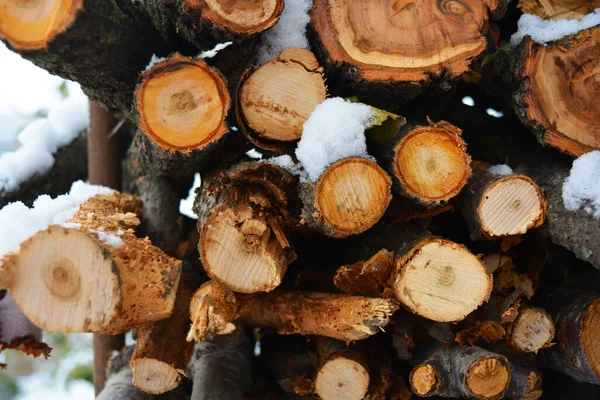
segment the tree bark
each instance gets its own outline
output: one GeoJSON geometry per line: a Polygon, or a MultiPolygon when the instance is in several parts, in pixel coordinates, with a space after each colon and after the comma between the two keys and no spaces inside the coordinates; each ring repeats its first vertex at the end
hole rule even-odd
{"type": "Polygon", "coordinates": [[[8,288],[27,317],[36,325],[45,330],[56,332],[90,332],[110,334],[122,333],[140,325],[156,321],[168,317],[171,313],[179,280],[181,262],[167,256],[147,239],[139,239],[134,234],[134,227],[139,224],[140,208],[139,198],[114,192],[107,195],[97,195],[81,205],[65,226],[52,225],[24,242],[17,253],[8,253],[4,259],[4,266],[0,279],[3,287],[8,288]],[[31,279],[34,275],[40,279],[31,279]]]}
{"type": "Polygon", "coordinates": [[[244,295],[236,294],[215,282],[206,282],[195,294],[190,305],[190,312],[193,324],[188,335],[188,340],[204,341],[209,340],[220,334],[230,333],[234,328],[233,321],[240,318],[249,326],[277,328],[279,334],[294,334],[326,336],[348,342],[363,339],[376,333],[389,322],[389,317],[398,308],[392,301],[336,294],[279,290],[266,294],[244,295]]]}
{"type": "Polygon", "coordinates": [[[285,50],[277,57],[253,71],[248,71],[240,82],[236,106],[236,112],[240,127],[248,139],[258,147],[266,150],[282,152],[291,152],[300,138],[302,133],[303,125],[317,105],[325,100],[327,92],[322,70],[312,52],[305,49],[290,48],[285,50]]]}
{"type": "Polygon", "coordinates": [[[391,200],[391,179],[384,170],[374,162],[360,157],[349,157],[335,162],[325,170],[316,183],[309,181],[299,184],[299,194],[304,206],[302,213],[304,223],[327,236],[341,238],[359,234],[369,229],[381,219],[391,200]]]}
{"type": "Polygon", "coordinates": [[[535,371],[527,369],[513,363],[510,363],[511,379],[510,384],[505,393],[506,397],[513,399],[534,400],[542,397],[542,376],[535,371]]]}

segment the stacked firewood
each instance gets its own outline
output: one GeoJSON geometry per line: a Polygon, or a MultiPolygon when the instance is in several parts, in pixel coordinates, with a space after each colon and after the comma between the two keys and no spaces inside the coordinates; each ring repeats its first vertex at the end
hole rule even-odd
{"type": "MultiPolygon", "coordinates": [[[[600,24],[541,45],[530,36],[506,46],[522,11],[506,0],[399,0],[393,1],[313,0],[307,31],[308,48],[288,46],[260,65],[254,54],[270,54],[268,34],[296,35],[284,26],[306,17],[292,13],[312,2],[297,0],[171,0],[157,1],[93,0],[32,2],[0,0],[0,37],[11,49],[54,74],[77,81],[92,100],[128,120],[117,133],[124,148],[122,192],[104,191],[81,201],[69,217],[42,227],[2,256],[0,276],[0,346],[47,355],[39,329],[51,332],[135,333],[136,343],[112,357],[101,399],[190,398],[194,400],[251,398],[398,399],[429,396],[478,399],[596,397],[600,380],[600,270],[600,223],[589,209],[567,210],[563,201],[563,183],[569,175],[573,158],[600,149],[600,113],[597,101],[600,58],[600,24]],[[330,134],[340,105],[357,113],[364,150],[344,154],[330,134]],[[196,191],[196,222],[179,214],[179,204],[199,172],[203,183],[196,191]],[[489,109],[503,109],[504,118],[495,118],[489,109]],[[22,329],[13,333],[9,327],[16,320],[22,329]]],[[[517,7],[545,19],[588,18],[600,1],[522,0],[517,7]]],[[[63,172],[43,175],[44,187],[65,186],[63,172]]],[[[56,163],[73,173],[75,162],[56,163]]],[[[85,157],[73,146],[69,159],[85,157]]],[[[0,194],[7,199],[20,198],[17,192],[0,194]]]]}

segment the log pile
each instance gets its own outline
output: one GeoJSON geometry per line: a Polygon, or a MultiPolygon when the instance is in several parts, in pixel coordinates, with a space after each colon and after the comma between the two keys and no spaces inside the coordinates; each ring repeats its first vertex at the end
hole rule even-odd
{"type": "MultiPolygon", "coordinates": [[[[135,329],[137,343],[112,356],[101,399],[240,399],[307,398],[372,400],[432,397],[487,399],[551,399],[558,384],[583,397],[600,385],[600,239],[599,198],[591,198],[577,211],[565,206],[563,186],[574,158],[600,149],[600,115],[596,98],[600,67],[600,21],[549,43],[538,43],[535,34],[507,45],[519,15],[525,11],[546,19],[575,18],[590,21],[594,1],[520,1],[518,5],[504,0],[406,0],[386,1],[314,0],[309,15],[292,15],[301,0],[30,1],[0,0],[0,38],[13,50],[52,73],[79,82],[87,95],[108,109],[124,113],[130,120],[119,133],[124,190],[98,193],[43,224],[25,223],[37,227],[14,246],[0,251],[0,347],[48,357],[50,350],[41,340],[41,332],[121,334],[135,329]],[[255,63],[256,47],[270,46],[271,32],[293,36],[291,19],[306,20],[304,43],[294,41],[266,64],[255,63]],[[181,215],[178,207],[198,173],[202,179],[192,206],[197,222],[181,215]],[[335,142],[329,121],[338,121],[346,139],[335,142]],[[331,115],[324,121],[322,105],[329,102],[331,115]]],[[[58,151],[51,195],[85,173],[84,135],[58,151]]],[[[36,177],[13,193],[0,193],[0,205],[19,199],[30,206],[40,186],[36,177]]],[[[41,197],[28,212],[33,221],[45,206],[54,211],[48,197],[41,197]]],[[[25,206],[16,204],[0,210],[0,221],[12,222],[7,213],[25,206]]],[[[3,238],[15,227],[0,226],[3,238]]]]}

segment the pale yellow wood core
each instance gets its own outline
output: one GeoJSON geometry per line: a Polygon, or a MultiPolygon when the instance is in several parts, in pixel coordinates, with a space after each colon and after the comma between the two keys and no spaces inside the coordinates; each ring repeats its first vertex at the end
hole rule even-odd
{"type": "Polygon", "coordinates": [[[508,386],[511,378],[509,366],[506,363],[495,357],[482,357],[473,362],[469,367],[467,375],[466,384],[470,391],[474,394],[483,398],[488,398],[500,395],[508,386]]]}
{"type": "Polygon", "coordinates": [[[105,327],[120,310],[122,296],[118,275],[113,272],[114,264],[110,256],[107,257],[102,245],[90,235],[78,230],[71,230],[58,226],[51,226],[46,230],[38,233],[21,245],[18,257],[14,258],[16,265],[9,267],[11,271],[11,293],[24,314],[36,325],[45,330],[52,332],[86,332],[105,327]]]}
{"type": "Polygon", "coordinates": [[[367,392],[369,384],[369,375],[365,368],[359,363],[353,360],[341,357],[338,357],[326,362],[319,371],[315,380],[315,390],[318,396],[324,400],[338,400],[342,399],[353,400],[359,400],[363,399],[367,392]]]}
{"type": "Polygon", "coordinates": [[[0,0],[0,38],[6,39],[14,48],[21,50],[33,50],[46,48],[56,35],[66,30],[73,22],[78,11],[83,5],[83,0],[0,0]]]}
{"type": "Polygon", "coordinates": [[[414,392],[420,396],[425,396],[437,390],[440,383],[441,379],[435,367],[429,364],[423,364],[414,368],[410,376],[410,383],[414,392]]]}
{"type": "Polygon", "coordinates": [[[465,149],[464,142],[456,135],[437,128],[424,127],[415,130],[405,137],[395,148],[395,157],[396,165],[393,171],[408,193],[419,198],[429,200],[446,200],[456,195],[466,183],[470,172],[470,159],[465,149]]]}
{"type": "Polygon", "coordinates": [[[326,88],[323,75],[315,57],[308,49],[286,49],[281,55],[265,64],[252,73],[244,83],[240,90],[240,100],[243,116],[251,130],[261,137],[272,140],[285,141],[291,141],[298,140],[301,136],[304,123],[318,104],[326,99],[326,88]]]}
{"type": "MultiPolygon", "coordinates": [[[[280,8],[280,1],[276,0],[204,0],[211,11],[215,16],[210,19],[223,26],[232,28],[241,33],[253,33],[257,28],[269,23],[269,21],[275,18],[280,8]]],[[[190,3],[194,3],[199,0],[186,0],[190,3]]]]}
{"type": "Polygon", "coordinates": [[[600,347],[598,342],[600,335],[600,299],[595,299],[590,305],[584,314],[582,326],[582,342],[584,351],[587,357],[588,363],[596,375],[596,376],[600,378],[600,347]]]}
{"type": "Polygon", "coordinates": [[[157,395],[175,389],[179,384],[181,380],[183,371],[177,371],[174,367],[156,359],[148,358],[142,358],[133,361],[131,366],[133,371],[133,383],[136,387],[144,392],[157,395]]]}
{"type": "Polygon", "coordinates": [[[554,324],[549,314],[542,310],[537,308],[531,308],[520,312],[513,326],[510,340],[518,348],[529,352],[533,352],[537,353],[537,351],[548,345],[554,337],[554,324]]]}
{"type": "Polygon", "coordinates": [[[399,260],[406,263],[398,266],[400,270],[394,281],[393,287],[396,298],[415,313],[429,319],[440,322],[450,322],[459,321],[489,298],[492,286],[492,279],[482,262],[475,256],[462,246],[442,239],[436,239],[426,243],[413,253],[409,260],[399,260]]]}
{"type": "Polygon", "coordinates": [[[204,268],[211,277],[221,282],[233,291],[244,293],[251,293],[272,290],[280,284],[287,264],[282,261],[287,257],[275,235],[270,229],[265,229],[259,237],[253,238],[252,249],[248,246],[247,237],[240,226],[234,221],[228,208],[225,207],[214,211],[211,217],[209,217],[201,234],[200,250],[204,268]]]}
{"type": "Polygon", "coordinates": [[[477,211],[481,223],[482,231],[491,236],[500,236],[522,234],[537,223],[543,215],[544,211],[543,199],[540,191],[533,181],[526,177],[510,175],[505,178],[495,182],[485,191],[477,211]]]}
{"type": "Polygon", "coordinates": [[[183,150],[201,147],[209,142],[218,138],[227,131],[224,121],[229,105],[229,98],[224,83],[217,73],[200,60],[191,60],[177,55],[156,64],[144,74],[142,83],[136,90],[137,109],[140,122],[140,129],[161,146],[171,150],[176,149],[183,150]]]}

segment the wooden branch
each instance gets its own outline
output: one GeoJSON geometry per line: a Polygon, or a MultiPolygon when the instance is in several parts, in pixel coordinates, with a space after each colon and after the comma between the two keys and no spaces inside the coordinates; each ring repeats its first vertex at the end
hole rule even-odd
{"type": "Polygon", "coordinates": [[[511,380],[510,384],[505,393],[505,396],[512,399],[534,400],[542,397],[542,376],[535,371],[527,369],[513,363],[510,363],[511,380]]]}
{"type": "Polygon", "coordinates": [[[398,134],[381,145],[371,147],[380,147],[378,157],[379,161],[384,162],[387,171],[393,179],[393,188],[397,193],[423,205],[431,207],[446,203],[458,194],[466,184],[471,174],[471,159],[466,150],[466,144],[461,137],[462,131],[457,127],[444,121],[435,123],[429,120],[427,124],[420,126],[409,124],[403,126],[398,134]]]}
{"type": "Polygon", "coordinates": [[[285,50],[277,57],[253,71],[248,71],[240,83],[236,106],[236,113],[243,132],[252,143],[263,149],[277,151],[293,150],[302,133],[303,125],[317,105],[326,99],[326,87],[322,69],[311,51],[303,49],[290,48],[285,50]]]}
{"type": "Polygon", "coordinates": [[[492,239],[500,237],[524,234],[530,229],[538,227],[545,221],[547,203],[540,188],[531,178],[520,174],[499,175],[483,170],[474,175],[466,190],[461,211],[471,230],[471,237],[475,240],[479,238],[492,239]]]}
{"type": "Polygon", "coordinates": [[[309,226],[330,237],[342,238],[352,235],[360,234],[373,226],[381,219],[391,200],[391,179],[383,169],[374,162],[360,157],[349,157],[335,162],[328,167],[319,178],[318,182],[314,183],[309,181],[302,183],[299,187],[299,194],[304,206],[302,217],[309,226]]]}
{"type": "Polygon", "coordinates": [[[172,310],[181,268],[181,262],[167,256],[147,239],[138,239],[132,229],[139,224],[140,208],[139,199],[133,196],[113,192],[106,195],[97,195],[81,205],[66,226],[52,225],[22,243],[18,252],[7,254],[3,260],[4,266],[0,278],[3,287],[8,288],[27,317],[36,325],[45,330],[56,332],[91,332],[113,334],[122,333],[140,325],[168,317],[172,310]]]}
{"type": "Polygon", "coordinates": [[[312,8],[309,35],[311,46],[321,64],[325,67],[328,84],[345,93],[351,93],[371,104],[379,104],[384,100],[394,103],[409,101],[430,85],[447,85],[447,81],[457,78],[469,69],[470,63],[486,52],[490,15],[501,18],[507,5],[506,1],[480,1],[470,2],[448,1],[439,2],[431,0],[414,2],[410,1],[364,4],[346,0],[315,0],[312,8]]]}
{"type": "Polygon", "coordinates": [[[393,302],[388,300],[324,293],[278,290],[268,294],[244,295],[236,294],[215,282],[211,281],[201,286],[192,299],[190,309],[193,324],[188,336],[188,340],[203,341],[213,339],[216,335],[230,333],[235,328],[231,322],[241,317],[248,326],[269,327],[276,328],[280,334],[295,334],[324,336],[349,342],[366,338],[376,333],[389,322],[389,317],[398,308],[393,302]]]}
{"type": "Polygon", "coordinates": [[[526,36],[514,51],[508,47],[496,53],[486,64],[485,75],[489,77],[488,84],[505,93],[507,87],[512,89],[512,105],[521,122],[535,134],[540,143],[551,146],[572,156],[577,156],[590,151],[600,149],[600,128],[596,122],[600,116],[595,105],[596,98],[590,88],[593,82],[588,79],[597,61],[598,54],[592,50],[600,38],[600,26],[581,31],[562,40],[544,44],[537,43],[526,36]]]}
{"type": "Polygon", "coordinates": [[[139,74],[148,63],[154,52],[160,47],[158,34],[143,27],[143,21],[135,21],[119,7],[116,0],[103,1],[85,0],[65,2],[58,1],[31,3],[11,2],[10,8],[5,9],[5,16],[0,23],[0,38],[4,40],[10,48],[35,64],[61,77],[79,82],[84,92],[92,99],[109,108],[122,109],[130,109],[132,94],[139,74]],[[131,29],[135,24],[137,29],[131,29]]]}
{"type": "Polygon", "coordinates": [[[142,169],[153,174],[166,174],[176,180],[183,180],[219,161],[215,151],[224,145],[229,129],[225,121],[230,105],[230,97],[225,83],[219,72],[205,63],[202,59],[187,58],[176,53],[163,60],[158,62],[142,74],[140,82],[135,90],[135,111],[140,130],[130,151],[138,161],[142,169]]]}
{"type": "Polygon", "coordinates": [[[595,9],[600,7],[600,1],[596,0],[520,0],[517,7],[525,13],[536,15],[543,19],[552,19],[556,20],[561,19],[581,19],[586,15],[594,11],[595,9]]]}

